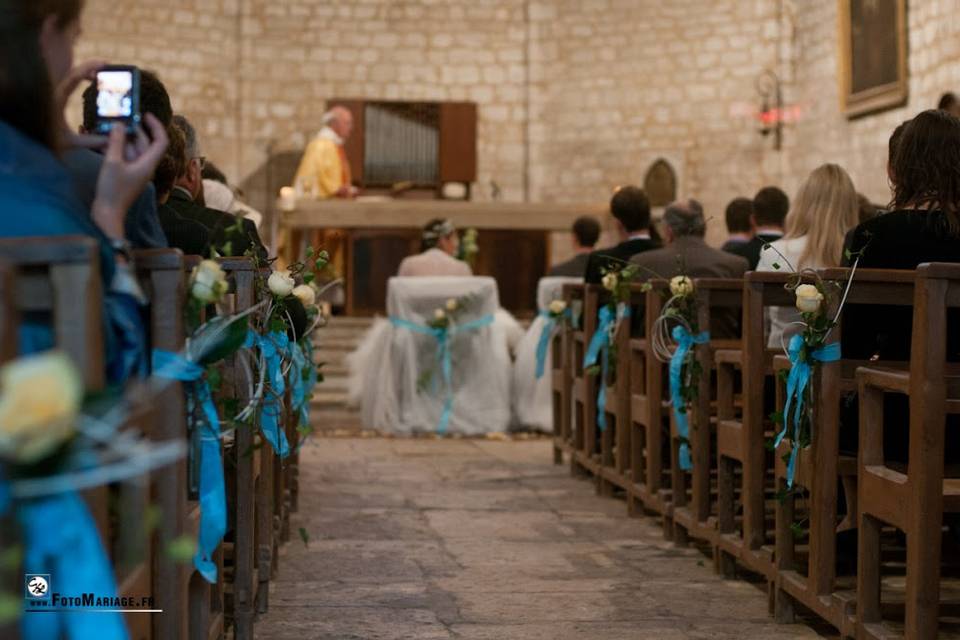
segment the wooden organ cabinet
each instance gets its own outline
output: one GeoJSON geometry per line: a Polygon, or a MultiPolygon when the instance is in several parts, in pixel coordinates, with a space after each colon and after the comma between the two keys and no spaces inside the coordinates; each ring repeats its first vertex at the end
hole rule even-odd
{"type": "MultiPolygon", "coordinates": [[[[418,201],[460,201],[444,217],[450,217],[461,229],[471,226],[457,219],[457,210],[471,200],[477,176],[477,104],[464,102],[408,102],[352,99],[337,99],[328,102],[328,108],[342,106],[350,110],[354,118],[354,130],[345,147],[350,163],[353,182],[363,196],[383,196],[397,201],[396,225],[356,226],[340,227],[345,235],[344,256],[346,291],[346,313],[353,315],[366,315],[384,312],[387,279],[396,273],[402,258],[420,251],[420,221],[404,215],[418,201]]],[[[478,240],[480,251],[475,269],[477,274],[498,278],[502,306],[522,315],[535,314],[536,282],[548,269],[548,232],[539,230],[482,228],[478,240]]],[[[356,209],[363,209],[363,203],[356,202],[356,209]]]]}

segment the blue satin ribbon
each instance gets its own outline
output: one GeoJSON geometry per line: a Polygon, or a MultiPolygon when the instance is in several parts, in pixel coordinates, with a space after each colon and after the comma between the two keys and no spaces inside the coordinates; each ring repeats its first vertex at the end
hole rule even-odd
{"type": "Polygon", "coordinates": [[[814,361],[824,363],[838,361],[841,356],[840,342],[831,343],[813,351],[806,350],[803,337],[798,334],[792,337],[788,346],[788,356],[791,363],[791,367],[787,382],[786,400],[783,412],[783,428],[774,441],[774,448],[778,447],[788,432],[788,424],[792,418],[793,435],[792,433],[793,444],[786,471],[788,488],[793,486],[796,460],[799,449],[800,428],[806,390],[812,373],[812,365],[814,361]],[[790,410],[794,400],[795,405],[792,417],[790,410]]]}
{"type": "MultiPolygon", "coordinates": [[[[15,507],[16,517],[22,530],[25,545],[23,567],[30,573],[49,574],[51,591],[72,596],[93,593],[99,597],[117,597],[117,591],[113,568],[101,542],[101,537],[84,501],[77,493],[71,491],[47,497],[18,502],[15,507]]],[[[129,638],[122,614],[114,612],[93,612],[88,609],[62,609],[41,613],[21,615],[21,634],[23,638],[67,638],[74,640],[93,638],[108,640],[125,640],[129,638]]]]}
{"type": "Polygon", "coordinates": [[[391,324],[399,328],[403,328],[419,334],[433,337],[437,342],[437,359],[440,363],[445,394],[442,414],[437,429],[437,434],[443,434],[447,431],[452,415],[454,396],[452,381],[453,366],[450,345],[450,340],[458,334],[479,329],[493,324],[494,320],[493,315],[488,315],[464,324],[441,328],[435,328],[428,325],[420,325],[400,318],[390,317],[391,324]]]}
{"type": "Polygon", "coordinates": [[[262,434],[280,458],[285,458],[290,455],[290,447],[282,424],[281,399],[286,391],[286,387],[281,365],[284,354],[288,352],[289,339],[285,331],[275,331],[263,336],[251,330],[247,335],[245,347],[249,349],[258,347],[265,360],[267,378],[270,384],[270,390],[265,394],[261,405],[260,422],[262,434]]]}
{"type": "Polygon", "coordinates": [[[704,332],[694,335],[689,332],[684,325],[676,325],[671,333],[678,346],[671,358],[669,365],[669,377],[671,400],[674,412],[678,435],[681,439],[679,450],[679,465],[682,470],[687,471],[692,470],[692,462],[689,445],[689,421],[687,408],[681,396],[681,384],[682,372],[685,360],[693,345],[706,343],[710,340],[709,332],[704,332]]]}
{"type": "Polygon", "coordinates": [[[601,357],[601,376],[597,401],[597,423],[600,431],[605,431],[607,426],[606,415],[606,389],[609,370],[609,354],[619,320],[630,317],[630,307],[622,303],[617,306],[615,311],[608,306],[602,307],[599,312],[597,329],[592,337],[585,355],[583,367],[587,368],[596,364],[597,358],[601,357]]]}
{"type": "Polygon", "coordinates": [[[545,372],[546,366],[546,360],[549,352],[549,348],[560,318],[572,319],[572,311],[568,308],[559,316],[554,316],[548,311],[541,311],[539,315],[545,319],[545,323],[539,339],[536,354],[536,379],[542,378],[545,372]]]}
{"type": "Polygon", "coordinates": [[[162,350],[153,350],[153,374],[159,377],[192,383],[194,392],[205,416],[200,425],[201,431],[199,498],[200,504],[200,521],[197,552],[194,557],[194,566],[203,578],[213,585],[217,580],[217,567],[212,558],[225,533],[227,525],[225,483],[220,440],[220,422],[208,383],[203,377],[204,371],[203,367],[186,359],[182,355],[162,350]]]}

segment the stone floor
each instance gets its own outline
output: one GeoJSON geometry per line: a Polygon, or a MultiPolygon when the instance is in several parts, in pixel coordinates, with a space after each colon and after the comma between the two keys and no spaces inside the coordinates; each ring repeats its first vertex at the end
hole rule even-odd
{"type": "Polygon", "coordinates": [[[820,638],[809,626],[777,626],[767,614],[765,593],[752,584],[716,577],[707,558],[695,549],[678,549],[666,543],[652,518],[628,519],[623,501],[595,497],[591,483],[570,478],[567,467],[553,466],[549,440],[518,441],[352,438],[316,438],[302,452],[302,499],[292,526],[305,528],[309,544],[293,541],[282,550],[280,579],[271,586],[270,610],[256,625],[257,637],[264,640],[375,639],[554,640],[820,638]]]}

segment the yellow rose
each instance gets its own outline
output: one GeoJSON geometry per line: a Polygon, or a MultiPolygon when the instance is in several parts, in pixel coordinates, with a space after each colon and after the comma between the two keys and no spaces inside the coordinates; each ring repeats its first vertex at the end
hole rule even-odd
{"type": "Polygon", "coordinates": [[[300,285],[293,288],[292,295],[299,299],[305,308],[308,308],[314,306],[316,302],[316,293],[313,287],[306,285],[300,285]]]}
{"type": "Polygon", "coordinates": [[[48,455],[73,436],[75,421],[81,405],[83,390],[80,376],[72,362],[64,353],[53,351],[44,354],[18,359],[0,368],[0,457],[24,464],[34,463],[48,455]]]}
{"type": "Polygon", "coordinates": [[[446,319],[446,312],[442,309],[439,308],[435,310],[434,315],[434,319],[438,321],[441,321],[446,319]]]}
{"type": "Polygon", "coordinates": [[[225,273],[217,262],[213,260],[204,260],[195,267],[191,274],[190,292],[193,297],[206,304],[218,302],[228,290],[229,286],[227,282],[225,273]]]}
{"type": "Polygon", "coordinates": [[[458,302],[455,298],[451,298],[446,301],[445,307],[448,312],[455,312],[458,308],[458,302]]]}
{"type": "Polygon", "coordinates": [[[549,306],[549,310],[551,314],[556,315],[563,314],[567,307],[565,300],[557,299],[551,302],[549,306]]]}
{"type": "Polygon", "coordinates": [[[797,287],[795,291],[796,299],[796,308],[803,313],[816,313],[820,308],[824,299],[823,294],[813,285],[805,284],[797,287]]]}
{"type": "Polygon", "coordinates": [[[295,287],[295,282],[288,270],[281,270],[279,271],[274,271],[270,276],[268,280],[268,288],[273,294],[281,298],[291,295],[295,287]]]}
{"type": "Polygon", "coordinates": [[[692,294],[694,290],[694,286],[692,281],[689,277],[681,275],[671,279],[670,284],[671,293],[675,296],[683,297],[692,294]]]}
{"type": "Polygon", "coordinates": [[[602,279],[602,286],[606,289],[610,291],[615,291],[619,283],[617,273],[609,273],[604,275],[602,279]]]}

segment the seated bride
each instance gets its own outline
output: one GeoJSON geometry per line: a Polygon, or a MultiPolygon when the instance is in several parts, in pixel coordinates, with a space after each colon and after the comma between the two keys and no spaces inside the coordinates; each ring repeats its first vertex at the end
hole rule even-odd
{"type": "Polygon", "coordinates": [[[423,229],[423,253],[404,259],[397,276],[388,282],[387,303],[389,319],[378,319],[355,352],[348,357],[351,404],[360,407],[364,425],[382,432],[404,433],[433,432],[472,435],[504,431],[511,425],[510,398],[511,366],[508,346],[522,338],[523,332],[516,320],[500,308],[497,282],[491,278],[473,277],[471,267],[456,258],[460,243],[456,229],[450,220],[433,220],[423,229]]]}

